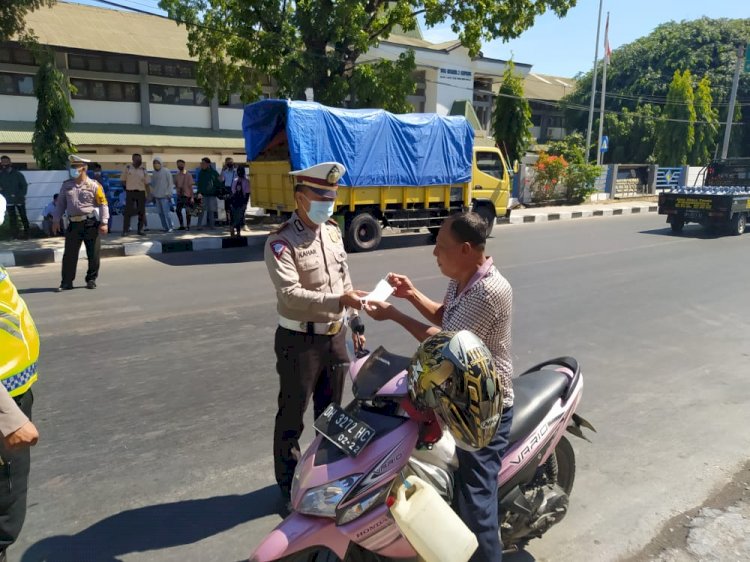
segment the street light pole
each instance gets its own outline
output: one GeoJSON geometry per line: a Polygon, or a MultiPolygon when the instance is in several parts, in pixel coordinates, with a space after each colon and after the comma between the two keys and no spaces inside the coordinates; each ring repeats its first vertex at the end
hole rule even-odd
{"type": "Polygon", "coordinates": [[[607,70],[609,59],[608,27],[609,21],[609,11],[607,14],[607,26],[605,30],[605,49],[603,66],[602,85],[600,104],[600,113],[599,128],[597,146],[597,165],[601,165],[603,160],[602,143],[604,123],[605,113],[606,83],[607,83],[607,70]]]}
{"type": "Polygon", "coordinates": [[[600,36],[601,18],[603,0],[599,0],[599,8],[597,30],[593,74],[590,105],[586,141],[586,157],[588,162],[590,155],[591,138],[593,125],[593,118],[595,103],[598,68],[598,49],[600,36]]]}
{"type": "Polygon", "coordinates": [[[730,97],[728,112],[725,129],[722,149],[721,158],[723,161],[727,158],[732,125],[735,108],[739,79],[744,57],[744,46],[739,46],[737,54],[737,61],[730,97]]]}

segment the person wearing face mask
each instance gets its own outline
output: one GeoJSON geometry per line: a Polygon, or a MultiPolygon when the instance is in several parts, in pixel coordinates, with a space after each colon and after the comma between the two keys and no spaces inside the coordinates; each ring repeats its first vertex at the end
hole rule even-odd
{"type": "Polygon", "coordinates": [[[132,155],[132,164],[127,165],[121,176],[121,181],[125,188],[126,196],[126,200],[124,212],[123,236],[128,235],[130,230],[130,224],[134,208],[138,216],[138,235],[145,235],[144,231],[146,218],[146,212],[145,208],[147,191],[150,180],[145,167],[142,163],[142,156],[136,153],[132,155]]]}
{"type": "Polygon", "coordinates": [[[108,233],[109,208],[102,186],[96,181],[87,176],[87,167],[90,161],[74,155],[70,155],[69,179],[63,183],[52,216],[52,234],[56,234],[59,229],[59,221],[66,211],[70,221],[65,236],[65,245],[62,266],[62,280],[57,292],[73,289],[79,253],[81,244],[85,245],[88,261],[88,268],[86,276],[86,289],[95,289],[100,265],[100,235],[108,233]]]}
{"type": "Polygon", "coordinates": [[[192,174],[186,170],[184,160],[180,159],[176,161],[178,171],[174,178],[175,187],[177,198],[176,212],[179,223],[179,230],[190,230],[191,216],[191,210],[194,204],[194,190],[193,188],[194,182],[192,174]],[[186,225],[183,222],[183,208],[184,212],[186,225]]]}
{"type": "Polygon", "coordinates": [[[173,232],[173,226],[171,216],[171,210],[174,182],[170,170],[164,166],[160,157],[155,157],[153,161],[153,170],[151,181],[151,192],[155,202],[164,232],[173,232]]]}
{"type": "Polygon", "coordinates": [[[340,403],[349,360],[345,337],[347,308],[351,317],[355,350],[365,344],[356,310],[361,309],[361,301],[353,288],[339,226],[331,219],[340,178],[345,172],[345,166],[335,162],[326,162],[292,174],[295,184],[295,198],[297,209],[281,227],[270,235],[265,246],[265,262],[277,294],[278,327],[274,336],[280,387],[275,425],[273,446],[276,480],[287,510],[294,471],[300,456],[299,439],[303,430],[303,416],[312,397],[316,419],[331,402],[340,403]]]}
{"type": "Polygon", "coordinates": [[[26,179],[22,173],[12,167],[11,160],[7,155],[3,155],[0,159],[0,192],[5,198],[7,202],[7,212],[10,224],[11,233],[14,238],[19,238],[28,239],[29,225],[26,212],[25,201],[28,187],[26,179]],[[24,229],[24,234],[20,235],[17,223],[19,216],[24,229]]]}

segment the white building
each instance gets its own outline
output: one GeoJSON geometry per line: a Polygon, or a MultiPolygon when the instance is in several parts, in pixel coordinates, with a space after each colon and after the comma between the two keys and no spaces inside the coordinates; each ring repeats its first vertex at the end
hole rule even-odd
{"type": "MultiPolygon", "coordinates": [[[[27,22],[43,43],[53,48],[57,65],[70,79],[76,90],[71,96],[75,117],[69,137],[82,155],[89,155],[107,167],[118,166],[130,160],[131,152],[141,152],[146,163],[159,154],[170,164],[179,157],[194,163],[205,155],[217,160],[230,155],[241,161],[245,156],[241,132],[242,106],[238,96],[232,96],[227,104],[221,105],[216,98],[210,100],[197,86],[195,60],[188,54],[186,29],[166,18],[59,2],[52,8],[43,8],[28,15],[27,22]]],[[[458,40],[439,44],[428,43],[417,30],[407,35],[392,34],[360,60],[395,59],[408,48],[415,52],[417,92],[409,99],[416,111],[443,114],[459,112],[466,115],[476,127],[487,130],[490,122],[493,84],[499,83],[507,62],[480,56],[472,58],[458,40]]],[[[0,44],[0,153],[9,154],[16,163],[33,167],[31,143],[37,105],[33,90],[35,67],[33,57],[18,43],[0,44]]],[[[274,96],[273,83],[269,80],[263,86],[264,97],[274,96]]],[[[516,70],[527,76],[531,65],[516,63],[516,70]]]]}

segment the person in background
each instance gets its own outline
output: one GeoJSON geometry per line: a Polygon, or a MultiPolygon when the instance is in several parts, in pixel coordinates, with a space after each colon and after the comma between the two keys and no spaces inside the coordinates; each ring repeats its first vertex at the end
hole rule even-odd
{"type": "Polygon", "coordinates": [[[4,154],[0,159],[0,193],[5,197],[7,204],[7,213],[9,217],[11,235],[15,238],[27,239],[29,232],[29,224],[26,213],[25,200],[27,193],[28,185],[24,175],[12,166],[11,158],[4,154]],[[18,220],[19,216],[25,232],[20,236],[18,226],[18,220]]]}
{"type": "Polygon", "coordinates": [[[237,168],[237,176],[234,181],[231,190],[230,200],[232,211],[232,222],[230,225],[230,235],[233,237],[240,237],[242,229],[245,223],[245,214],[250,195],[250,186],[248,178],[246,176],[246,168],[242,165],[237,168]]]}
{"type": "Polygon", "coordinates": [[[193,188],[194,182],[192,174],[185,169],[185,161],[181,159],[176,161],[178,171],[174,178],[174,182],[177,196],[176,214],[180,225],[178,230],[190,230],[190,225],[192,216],[191,212],[194,202],[194,192],[193,188]],[[185,216],[185,224],[182,218],[183,208],[185,216]]]}
{"type": "MultiPolygon", "coordinates": [[[[14,329],[0,330],[0,421],[0,456],[2,463],[0,474],[0,562],[7,561],[6,549],[18,539],[26,516],[28,484],[31,460],[30,447],[36,444],[39,438],[38,430],[31,420],[34,398],[31,388],[38,378],[39,336],[29,310],[13,284],[6,270],[0,265],[0,310],[8,326],[13,325],[14,329]]],[[[0,194],[0,226],[4,220],[6,203],[4,197],[0,194]]]]}
{"type": "Polygon", "coordinates": [[[197,181],[197,190],[199,195],[203,201],[203,211],[198,219],[197,229],[201,229],[205,217],[208,228],[215,229],[215,214],[217,210],[217,199],[216,194],[218,189],[222,188],[223,186],[220,176],[212,166],[210,158],[204,157],[201,161],[197,181]]]}
{"type": "Polygon", "coordinates": [[[128,235],[130,230],[130,222],[133,215],[134,207],[138,217],[138,235],[144,235],[146,212],[145,208],[146,202],[147,187],[150,182],[150,180],[145,167],[142,163],[142,159],[141,155],[136,153],[132,155],[132,164],[128,164],[121,176],[121,180],[126,192],[126,200],[124,214],[123,235],[128,235]]]}
{"type": "Polygon", "coordinates": [[[170,170],[164,166],[160,157],[155,157],[153,161],[153,170],[151,181],[151,191],[163,228],[165,232],[173,232],[173,226],[171,216],[171,211],[174,183],[170,170]]]}
{"type": "Polygon", "coordinates": [[[225,211],[227,219],[227,223],[231,228],[233,224],[232,217],[232,205],[231,200],[232,188],[235,180],[238,174],[238,169],[233,161],[232,157],[226,157],[220,176],[224,187],[226,191],[226,196],[224,200],[225,211]]]}
{"type": "Polygon", "coordinates": [[[107,197],[109,212],[108,231],[111,231],[113,215],[118,213],[116,203],[117,199],[114,194],[111,187],[108,175],[103,172],[101,164],[97,163],[92,163],[90,167],[91,173],[88,175],[102,186],[106,199],[107,197]]]}
{"type": "MultiPolygon", "coordinates": [[[[44,208],[43,213],[43,229],[46,235],[50,237],[53,236],[52,231],[53,214],[56,206],[56,202],[59,196],[59,192],[53,195],[53,200],[44,208]]],[[[61,218],[58,225],[60,232],[64,231],[63,219],[61,218]]]]}

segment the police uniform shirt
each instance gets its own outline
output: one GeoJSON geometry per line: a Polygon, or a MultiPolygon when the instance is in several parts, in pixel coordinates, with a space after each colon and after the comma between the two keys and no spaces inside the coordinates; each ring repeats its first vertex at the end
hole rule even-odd
{"type": "Polygon", "coordinates": [[[69,216],[83,216],[92,214],[95,208],[99,208],[101,223],[108,224],[109,212],[107,201],[102,186],[94,180],[87,177],[79,184],[73,179],[66,180],[62,185],[53,216],[53,220],[58,221],[66,211],[69,216]]]}
{"type": "Polygon", "coordinates": [[[341,295],[353,289],[339,226],[332,220],[313,230],[306,226],[295,212],[282,227],[270,235],[265,247],[265,262],[276,290],[278,302],[277,308],[280,315],[290,320],[323,323],[341,319],[343,311],[339,301],[341,295]]]}

